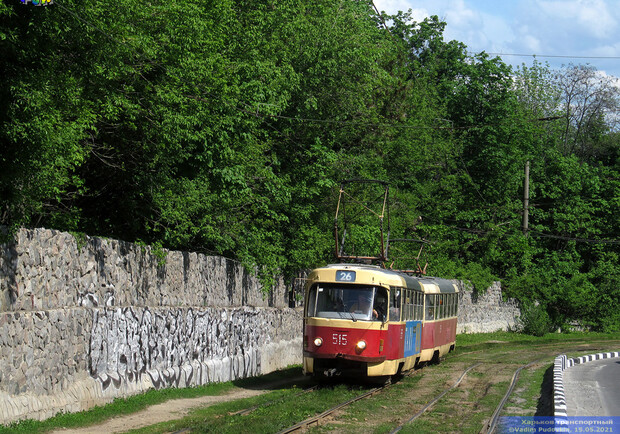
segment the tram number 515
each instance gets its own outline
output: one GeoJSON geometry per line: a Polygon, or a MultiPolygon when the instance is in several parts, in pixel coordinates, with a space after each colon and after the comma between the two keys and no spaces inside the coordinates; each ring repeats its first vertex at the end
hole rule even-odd
{"type": "Polygon", "coordinates": [[[333,345],[337,345],[346,346],[348,341],[347,340],[347,334],[341,333],[333,333],[333,342],[332,340],[333,345]]]}

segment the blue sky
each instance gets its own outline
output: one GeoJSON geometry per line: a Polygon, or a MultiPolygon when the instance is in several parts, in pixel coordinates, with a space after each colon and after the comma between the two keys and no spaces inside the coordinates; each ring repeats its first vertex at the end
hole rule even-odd
{"type": "MultiPolygon", "coordinates": [[[[477,52],[538,55],[538,60],[559,68],[563,64],[590,64],[606,74],[620,77],[620,0],[414,0],[374,0],[376,7],[391,14],[412,9],[415,21],[419,21],[431,15],[437,15],[448,24],[444,35],[447,40],[454,39],[465,43],[470,51],[477,52]],[[546,55],[575,57],[542,57],[546,55]],[[611,59],[594,57],[617,57],[611,59]],[[579,58],[584,55],[591,58],[579,58]]],[[[533,57],[510,56],[504,55],[503,60],[511,65],[532,64],[533,57]]]]}

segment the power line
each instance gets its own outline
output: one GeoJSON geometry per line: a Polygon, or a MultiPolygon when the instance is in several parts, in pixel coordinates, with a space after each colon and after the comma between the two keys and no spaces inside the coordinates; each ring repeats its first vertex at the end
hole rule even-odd
{"type": "Polygon", "coordinates": [[[548,234],[540,232],[530,230],[529,233],[533,236],[570,241],[595,244],[613,244],[620,245],[620,240],[606,240],[583,238],[573,237],[548,234]]]}
{"type": "MultiPolygon", "coordinates": [[[[592,56],[570,55],[561,55],[539,54],[513,53],[491,52],[483,52],[489,55],[500,56],[530,57],[553,58],[578,59],[596,59],[619,60],[620,56],[592,56]]],[[[471,52],[469,53],[475,54],[479,54],[471,52]]]]}
{"type": "MultiPolygon", "coordinates": [[[[562,240],[567,241],[573,241],[582,243],[597,244],[605,244],[620,245],[620,240],[614,239],[599,239],[585,238],[570,236],[566,236],[551,234],[529,229],[528,233],[533,236],[537,237],[562,240]]],[[[466,228],[454,225],[447,224],[444,222],[435,220],[431,217],[427,216],[423,216],[424,220],[434,221],[434,224],[453,229],[463,232],[481,236],[485,236],[492,233],[498,233],[494,230],[489,230],[474,228],[466,228]]],[[[507,232],[502,234],[502,238],[511,234],[507,232]]]]}

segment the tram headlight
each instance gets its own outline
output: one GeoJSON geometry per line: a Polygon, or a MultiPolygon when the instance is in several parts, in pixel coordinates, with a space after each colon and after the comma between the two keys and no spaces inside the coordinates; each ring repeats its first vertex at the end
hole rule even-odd
{"type": "Polygon", "coordinates": [[[365,349],[367,344],[366,343],[364,340],[359,340],[356,345],[356,349],[359,351],[361,351],[365,349]]]}
{"type": "Polygon", "coordinates": [[[318,337],[313,340],[315,346],[318,347],[322,346],[323,342],[322,338],[318,337]]]}

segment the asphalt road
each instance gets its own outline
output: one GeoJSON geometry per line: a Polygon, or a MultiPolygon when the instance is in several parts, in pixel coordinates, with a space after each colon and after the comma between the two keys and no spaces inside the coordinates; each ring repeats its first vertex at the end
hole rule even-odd
{"type": "Polygon", "coordinates": [[[610,358],[581,364],[570,367],[564,371],[563,376],[564,389],[568,416],[620,416],[620,358],[610,358]]]}

